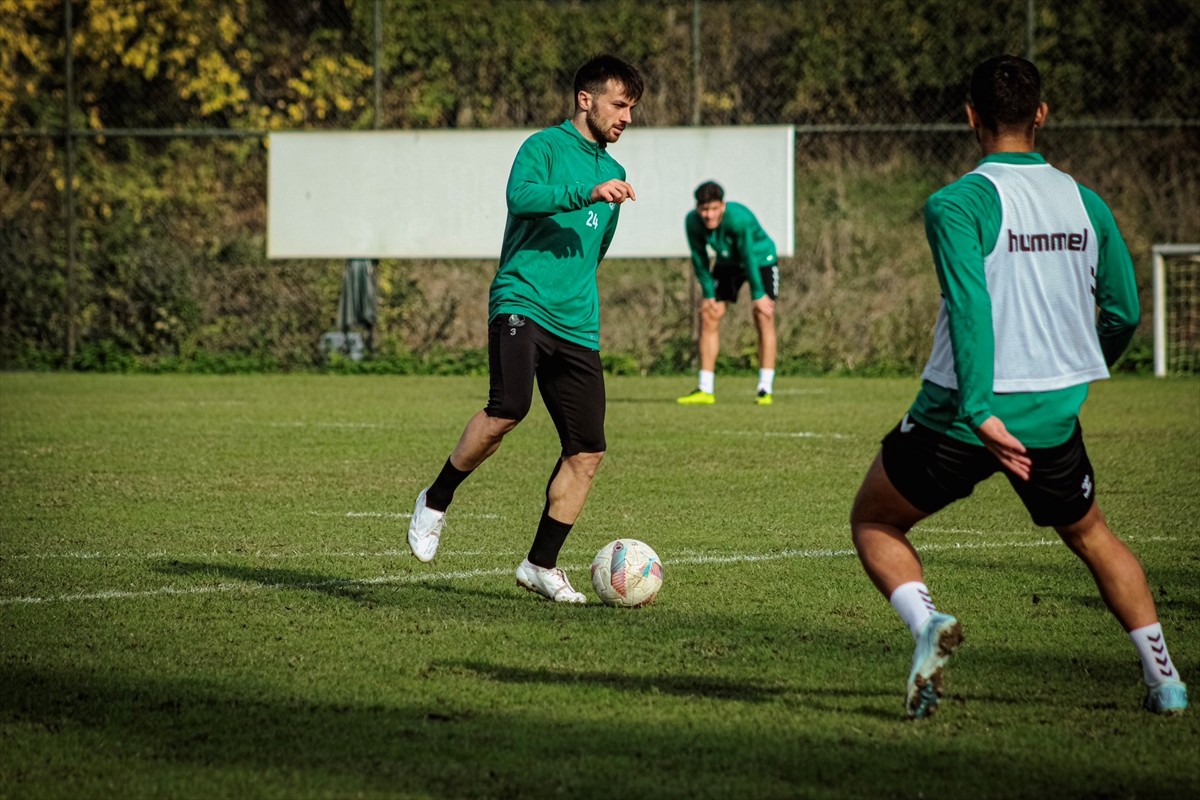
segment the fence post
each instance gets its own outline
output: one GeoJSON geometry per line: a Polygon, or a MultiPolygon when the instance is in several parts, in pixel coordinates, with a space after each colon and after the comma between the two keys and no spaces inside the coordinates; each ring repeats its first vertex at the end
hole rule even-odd
{"type": "Polygon", "coordinates": [[[67,252],[67,333],[66,354],[68,368],[74,363],[77,341],[77,301],[74,173],[73,89],[72,0],[64,0],[65,60],[66,86],[64,104],[64,135],[66,152],[65,185],[67,252]]]}
{"type": "MultiPolygon", "coordinates": [[[[692,125],[698,127],[701,123],[702,85],[700,36],[701,24],[701,0],[693,0],[692,41],[693,90],[692,113],[692,125]]],[[[700,324],[697,309],[697,281],[691,276],[692,269],[689,259],[685,268],[689,289],[688,295],[689,306],[692,310],[692,352],[698,352],[700,333],[700,324]]]]}
{"type": "Polygon", "coordinates": [[[1027,0],[1026,43],[1026,59],[1032,62],[1034,58],[1036,17],[1035,0],[1027,0]]]}
{"type": "Polygon", "coordinates": [[[374,95],[375,111],[373,128],[378,129],[382,127],[382,75],[381,71],[382,29],[382,0],[374,0],[374,41],[373,45],[374,65],[374,95]]]}
{"type": "Polygon", "coordinates": [[[701,121],[701,104],[702,82],[700,63],[700,28],[701,12],[700,8],[701,0],[693,0],[692,44],[693,89],[692,112],[692,126],[698,126],[701,121]]]}

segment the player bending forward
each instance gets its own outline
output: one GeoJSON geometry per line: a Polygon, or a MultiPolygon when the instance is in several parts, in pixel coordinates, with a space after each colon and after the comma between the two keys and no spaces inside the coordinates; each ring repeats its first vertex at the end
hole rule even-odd
{"type": "Polygon", "coordinates": [[[715,405],[715,370],[720,344],[720,329],[728,304],[735,303],[742,285],[749,282],[753,318],[758,339],[759,377],[755,400],[758,405],[771,405],[776,356],[775,302],[778,295],[779,274],[776,247],[751,210],[742,204],[725,201],[723,187],[709,180],[694,191],[696,207],[685,216],[685,228],[694,272],[702,292],[700,310],[700,366],[697,390],[676,399],[680,405],[715,405]],[[710,267],[709,249],[716,255],[710,267]]]}
{"type": "Polygon", "coordinates": [[[937,611],[923,579],[922,563],[906,534],[917,522],[971,493],[976,483],[1002,470],[1038,525],[1051,526],[1091,572],[1106,605],[1128,633],[1140,657],[1147,691],[1143,707],[1157,714],[1181,714],[1187,706],[1187,690],[1171,660],[1147,582],[1136,556],[1111,532],[1097,503],[1095,479],[1077,416],[1092,380],[1103,379],[1128,344],[1140,316],[1132,262],[1108,206],[1094,193],[1046,163],[1034,150],[1035,132],[1046,120],[1039,73],[1032,63],[1011,55],[987,60],[973,71],[966,114],[984,155],[974,171],[932,195],[925,208],[926,231],[943,297],[932,349],[917,399],[897,427],[888,433],[858,492],[851,514],[852,539],[868,576],[894,607],[917,640],[904,703],[911,718],[932,715],[942,694],[943,667],[964,636],[954,616],[937,611]]]}

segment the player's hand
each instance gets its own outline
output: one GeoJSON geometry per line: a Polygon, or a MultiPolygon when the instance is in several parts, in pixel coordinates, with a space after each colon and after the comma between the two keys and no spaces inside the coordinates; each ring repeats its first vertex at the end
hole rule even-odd
{"type": "Polygon", "coordinates": [[[770,296],[765,295],[753,301],[753,308],[760,313],[764,317],[768,319],[773,318],[773,314],[775,303],[770,296]]]}
{"type": "Polygon", "coordinates": [[[1032,460],[1026,453],[1026,448],[1018,439],[1008,432],[1002,421],[997,416],[991,416],[980,425],[976,433],[984,445],[1000,462],[1004,468],[1022,480],[1028,481],[1031,474],[1032,460]]]}
{"type": "Polygon", "coordinates": [[[636,200],[636,195],[632,186],[624,180],[612,179],[593,187],[591,194],[591,202],[599,202],[622,203],[626,200],[636,200]]]}

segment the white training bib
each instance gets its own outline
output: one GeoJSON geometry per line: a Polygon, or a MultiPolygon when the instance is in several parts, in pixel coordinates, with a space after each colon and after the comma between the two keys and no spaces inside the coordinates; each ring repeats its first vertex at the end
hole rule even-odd
{"type": "MultiPolygon", "coordinates": [[[[973,172],[990,180],[1000,195],[1002,214],[999,237],[984,263],[988,292],[992,301],[992,324],[995,346],[993,390],[997,393],[1050,391],[1109,377],[1096,333],[1095,270],[1098,259],[1096,236],[1074,178],[1046,164],[1018,165],[984,163],[973,172]]],[[[922,377],[944,387],[958,389],[944,300],[936,323],[934,347],[922,377]]]]}

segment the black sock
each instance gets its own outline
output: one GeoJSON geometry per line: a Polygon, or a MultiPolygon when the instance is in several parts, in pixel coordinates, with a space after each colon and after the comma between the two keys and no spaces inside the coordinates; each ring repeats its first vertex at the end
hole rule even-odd
{"type": "Polygon", "coordinates": [[[448,458],[439,474],[426,493],[426,506],[431,509],[439,511],[445,511],[452,501],[456,489],[471,473],[471,471],[461,471],[454,467],[448,458]]]}
{"type": "Polygon", "coordinates": [[[535,565],[544,568],[552,568],[556,566],[558,555],[573,525],[555,520],[549,516],[548,507],[543,513],[532,545],[528,555],[528,560],[535,565]]]}

